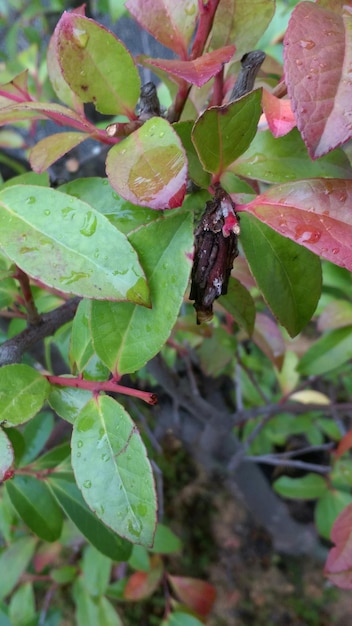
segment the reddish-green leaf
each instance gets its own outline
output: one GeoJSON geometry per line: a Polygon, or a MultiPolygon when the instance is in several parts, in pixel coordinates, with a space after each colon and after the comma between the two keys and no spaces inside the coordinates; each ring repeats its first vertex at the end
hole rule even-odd
{"type": "Polygon", "coordinates": [[[65,12],[57,25],[55,33],[56,39],[56,51],[63,74],[65,80],[73,91],[78,95],[82,102],[93,102],[97,110],[106,114],[122,114],[133,117],[140,90],[140,83],[138,71],[130,54],[123,44],[116,38],[114,34],[96,22],[76,13],[65,12]]]}
{"type": "Polygon", "coordinates": [[[192,132],[192,138],[200,159],[205,169],[214,174],[221,175],[228,165],[237,159],[249,146],[256,133],[258,121],[261,113],[261,90],[256,90],[230,104],[219,107],[212,107],[204,112],[197,120],[192,132]]]}
{"type": "Polygon", "coordinates": [[[298,126],[310,154],[314,159],[347,141],[352,135],[351,119],[349,114],[352,91],[351,67],[352,59],[352,16],[351,7],[344,7],[340,14],[311,2],[299,2],[293,12],[284,38],[285,77],[289,95],[291,99],[298,126]]]}
{"type": "Polygon", "coordinates": [[[6,485],[7,491],[12,503],[23,520],[32,531],[41,538],[46,541],[54,541],[58,539],[61,533],[63,518],[61,510],[46,484],[41,480],[29,475],[16,475],[11,481],[7,481],[6,485]]]}
{"type": "MultiPolygon", "coordinates": [[[[182,143],[186,152],[188,164],[188,175],[199,187],[206,189],[209,187],[211,180],[210,174],[203,169],[191,138],[192,129],[194,124],[190,119],[186,121],[178,122],[173,125],[173,126],[182,141],[182,143]]],[[[194,202],[193,197],[191,202],[194,202]]]]}
{"type": "Polygon", "coordinates": [[[50,386],[46,379],[37,371],[33,368],[24,364],[13,364],[4,366],[0,368],[0,420],[6,423],[6,426],[14,426],[25,423],[40,410],[50,390],[50,386]]]}
{"type": "Polygon", "coordinates": [[[79,113],[84,113],[83,104],[78,97],[72,90],[66,82],[63,76],[60,66],[58,56],[56,51],[57,43],[57,29],[55,29],[48,46],[47,53],[47,66],[49,78],[55,93],[60,101],[62,102],[79,113]]]}
{"type": "Polygon", "coordinates": [[[32,169],[36,172],[41,173],[49,167],[56,161],[72,149],[80,144],[90,136],[86,133],[70,132],[63,132],[65,133],[52,134],[38,142],[31,151],[30,156],[30,162],[32,169]]]}
{"type": "Polygon", "coordinates": [[[352,325],[352,303],[345,300],[332,300],[326,307],[321,314],[318,320],[318,330],[322,332],[346,326],[352,325]]]}
{"type": "Polygon", "coordinates": [[[106,171],[112,187],[123,197],[133,203],[155,209],[169,209],[181,206],[186,192],[187,172],[187,162],[184,148],[177,134],[165,119],[154,117],[146,122],[143,126],[109,151],[106,162],[106,171]]]}
{"type": "Polygon", "coordinates": [[[349,504],[340,514],[335,521],[331,533],[331,541],[336,545],[330,551],[325,566],[325,573],[332,583],[341,588],[346,589],[352,589],[352,504],[349,504]]]}
{"type": "Polygon", "coordinates": [[[189,83],[194,84],[198,87],[202,86],[218,73],[222,69],[223,65],[231,59],[235,51],[235,45],[230,45],[205,54],[193,60],[185,61],[157,59],[146,58],[142,61],[148,65],[157,67],[176,77],[184,79],[189,83]]]}
{"type": "Polygon", "coordinates": [[[321,266],[319,257],[293,242],[284,238],[263,223],[245,214],[242,219],[241,240],[250,268],[265,299],[275,316],[287,330],[291,336],[297,335],[312,317],[318,302],[321,292],[321,266]]]}
{"type": "Polygon", "coordinates": [[[350,493],[345,492],[335,489],[331,489],[324,494],[319,500],[315,509],[315,521],[319,535],[330,541],[330,535],[333,524],[337,517],[343,510],[344,508],[352,502],[352,497],[350,493]]]}
{"type": "Polygon", "coordinates": [[[273,364],[280,370],[282,366],[285,353],[285,345],[282,334],[276,322],[270,317],[262,313],[257,313],[255,326],[252,338],[253,342],[258,346],[273,364]]]}
{"type": "Polygon", "coordinates": [[[22,103],[12,105],[0,110],[0,126],[4,125],[8,123],[12,123],[29,119],[49,119],[62,126],[70,126],[83,132],[92,133],[97,133],[97,129],[84,117],[72,110],[59,104],[53,103],[29,102],[20,102],[22,103]]]}
{"type": "Polygon", "coordinates": [[[352,430],[349,430],[342,438],[338,445],[336,450],[335,453],[335,458],[336,460],[340,458],[343,454],[352,448],[352,430]]]}
{"type": "Polygon", "coordinates": [[[28,89],[27,85],[28,81],[28,70],[25,70],[13,78],[10,82],[1,85],[0,105],[0,109],[8,106],[15,102],[22,102],[28,100],[28,89]]]}
{"type": "Polygon", "coordinates": [[[14,461],[14,453],[12,445],[10,441],[4,431],[0,428],[0,482],[4,480],[8,474],[9,471],[14,461]]]}
{"type": "Polygon", "coordinates": [[[163,571],[163,564],[159,555],[153,555],[150,560],[150,568],[148,572],[140,571],[135,572],[130,576],[124,589],[124,599],[132,601],[139,601],[152,595],[159,585],[163,571]]]}
{"type": "Polygon", "coordinates": [[[143,29],[149,32],[161,43],[172,50],[184,60],[187,56],[187,52],[194,30],[198,16],[197,5],[197,0],[189,0],[186,2],[175,2],[175,0],[128,0],[124,3],[126,7],[143,29]]]}
{"type": "Polygon", "coordinates": [[[205,581],[193,578],[168,575],[168,579],[174,591],[180,600],[194,611],[194,612],[203,617],[207,617],[211,610],[215,601],[216,595],[216,590],[212,585],[205,581]]]}
{"type": "Polygon", "coordinates": [[[279,98],[272,94],[267,89],[263,89],[262,104],[263,108],[271,133],[275,138],[283,136],[290,132],[296,125],[296,121],[291,108],[291,100],[279,98]]]}
{"type": "Polygon", "coordinates": [[[248,204],[241,207],[252,214],[278,232],[334,263],[352,271],[352,249],[350,244],[352,237],[352,214],[350,208],[352,201],[352,181],[348,180],[329,179],[323,180],[304,180],[272,187],[248,204]]]}
{"type": "Polygon", "coordinates": [[[246,2],[246,0],[220,0],[215,16],[212,33],[211,44],[211,48],[219,48],[225,45],[235,42],[237,51],[238,58],[253,48],[266,29],[274,14],[275,10],[275,0],[251,0],[251,2],[246,2]]]}

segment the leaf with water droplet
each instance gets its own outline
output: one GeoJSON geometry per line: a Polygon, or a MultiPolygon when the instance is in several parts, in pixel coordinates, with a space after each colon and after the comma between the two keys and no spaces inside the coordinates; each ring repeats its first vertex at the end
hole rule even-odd
{"type": "Polygon", "coordinates": [[[1,246],[8,256],[33,278],[38,278],[45,284],[65,292],[91,298],[132,301],[140,304],[149,305],[149,296],[148,287],[136,253],[124,235],[112,226],[108,220],[88,204],[78,199],[53,189],[28,185],[17,185],[0,191],[0,214],[1,246]],[[50,218],[46,214],[48,207],[52,208],[50,218]]]}
{"type": "Polygon", "coordinates": [[[157,504],[152,472],[142,440],[136,427],[122,406],[108,396],[100,396],[89,402],[75,420],[72,437],[72,464],[77,483],[87,504],[105,524],[118,534],[134,543],[140,543],[147,546],[152,544],[155,529],[157,504]],[[82,441],[84,445],[80,447],[81,457],[77,458],[78,443],[82,441]]]}

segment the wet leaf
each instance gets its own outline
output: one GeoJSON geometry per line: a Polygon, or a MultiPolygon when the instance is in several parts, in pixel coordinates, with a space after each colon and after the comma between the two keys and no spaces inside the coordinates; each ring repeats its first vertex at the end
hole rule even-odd
{"type": "Polygon", "coordinates": [[[99,396],[88,403],[75,420],[72,437],[72,464],[77,483],[87,504],[104,523],[118,534],[132,542],[148,546],[152,544],[155,530],[157,505],[152,472],[142,440],[136,427],[122,406],[108,396],[99,396]]]}
{"type": "Polygon", "coordinates": [[[350,69],[352,61],[352,16],[351,7],[346,6],[339,12],[334,12],[318,4],[309,2],[300,2],[294,9],[284,39],[284,61],[286,84],[299,129],[311,156],[317,158],[347,141],[352,135],[351,117],[349,112],[352,93],[352,82],[350,69]]]}
{"type": "Polygon", "coordinates": [[[192,131],[192,139],[204,169],[214,174],[219,175],[248,148],[256,133],[261,110],[261,90],[256,90],[230,104],[219,107],[212,107],[206,110],[197,120],[192,131]]]}
{"type": "Polygon", "coordinates": [[[320,298],[322,281],[321,264],[319,258],[292,241],[285,239],[261,222],[245,214],[241,222],[241,240],[249,265],[259,287],[267,303],[275,316],[287,330],[291,336],[297,335],[311,319],[320,298]]]}
{"type": "Polygon", "coordinates": [[[78,199],[55,190],[42,187],[19,185],[0,191],[0,226],[2,234],[1,245],[7,255],[32,277],[38,278],[47,285],[68,293],[97,298],[108,298],[120,300],[129,300],[145,304],[149,303],[147,285],[135,251],[124,236],[111,225],[108,220],[89,205],[78,199]],[[46,261],[42,263],[44,254],[46,261]]]}
{"type": "Polygon", "coordinates": [[[235,42],[237,51],[237,57],[240,58],[246,53],[254,48],[269,24],[275,12],[275,0],[252,0],[250,3],[245,0],[221,0],[216,12],[211,37],[211,47],[216,49],[231,43],[235,42]]]}
{"type": "Polygon", "coordinates": [[[0,428],[0,483],[6,478],[7,474],[11,467],[14,461],[14,454],[12,445],[10,441],[4,431],[0,428]]]}
{"type": "Polygon", "coordinates": [[[186,61],[160,59],[144,58],[143,63],[148,65],[157,67],[178,78],[181,78],[194,85],[201,87],[206,83],[220,71],[225,63],[231,60],[236,48],[233,44],[213,51],[195,59],[186,61]]]}
{"type": "Polygon", "coordinates": [[[336,264],[346,268],[352,271],[352,251],[350,243],[352,235],[352,215],[350,209],[352,198],[352,181],[348,180],[330,179],[322,180],[305,180],[274,186],[256,198],[248,204],[236,208],[241,210],[243,208],[281,234],[304,246],[316,254],[336,264]]]}
{"type": "Polygon", "coordinates": [[[197,0],[189,0],[186,2],[176,2],[173,0],[126,0],[125,6],[142,28],[150,33],[161,43],[172,50],[183,59],[187,58],[187,53],[198,17],[197,0]]]}
{"type": "Polygon", "coordinates": [[[56,51],[64,79],[73,91],[78,95],[82,102],[93,102],[98,111],[105,114],[122,114],[133,118],[135,107],[139,98],[140,86],[139,74],[132,57],[121,41],[117,39],[113,33],[94,21],[76,13],[64,12],[55,29],[56,51]]]}
{"type": "Polygon", "coordinates": [[[41,408],[50,390],[50,386],[46,379],[37,371],[33,368],[24,364],[14,364],[4,366],[0,368],[0,419],[8,426],[14,426],[24,423],[34,416],[41,408]]]}
{"type": "Polygon", "coordinates": [[[140,128],[109,151],[106,162],[106,171],[112,187],[125,199],[136,204],[156,209],[169,209],[181,206],[186,192],[187,174],[187,163],[185,151],[177,134],[168,122],[162,118],[154,117],[146,122],[140,128]]]}

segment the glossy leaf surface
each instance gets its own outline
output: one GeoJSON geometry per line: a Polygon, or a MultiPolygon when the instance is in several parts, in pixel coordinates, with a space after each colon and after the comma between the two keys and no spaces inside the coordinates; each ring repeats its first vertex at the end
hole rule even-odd
{"type": "Polygon", "coordinates": [[[83,498],[81,493],[77,486],[72,473],[59,471],[51,474],[48,478],[47,482],[55,497],[67,516],[72,520],[85,538],[103,554],[118,562],[127,560],[131,552],[132,548],[131,544],[115,533],[98,519],[88,506],[83,498]]]}
{"type": "Polygon", "coordinates": [[[325,180],[314,179],[294,182],[273,187],[242,207],[272,228],[283,235],[300,244],[333,263],[352,270],[352,250],[350,244],[352,233],[352,215],[350,209],[352,198],[352,181],[348,180],[331,179],[325,180]]]}
{"type": "Polygon", "coordinates": [[[28,185],[10,187],[0,192],[0,226],[2,234],[1,245],[7,255],[32,277],[38,278],[46,284],[68,293],[91,297],[134,301],[143,304],[148,304],[148,290],[142,269],[139,264],[137,255],[125,237],[119,232],[99,213],[94,208],[78,199],[52,189],[28,185]],[[42,263],[44,254],[46,262],[42,263]]]}
{"type": "Polygon", "coordinates": [[[137,429],[123,407],[108,396],[100,396],[89,402],[75,420],[72,437],[72,463],[77,483],[88,505],[104,523],[121,536],[135,543],[152,544],[156,521],[156,498],[152,473],[144,445],[137,429]]]}
{"type": "Polygon", "coordinates": [[[192,138],[201,162],[205,169],[211,173],[219,175],[248,148],[256,133],[258,121],[261,113],[261,90],[256,90],[234,102],[220,107],[212,107],[206,110],[197,120],[192,131],[192,138]]]}
{"type": "Polygon", "coordinates": [[[123,197],[133,203],[155,209],[171,209],[181,205],[185,196],[187,177],[187,162],[185,152],[179,137],[167,121],[159,117],[155,117],[148,120],[137,130],[109,151],[106,162],[106,171],[112,187],[123,197]]]}
{"type": "Polygon", "coordinates": [[[123,44],[116,38],[114,34],[96,22],[76,13],[64,12],[55,30],[56,44],[56,50],[63,75],[65,80],[73,91],[78,95],[82,102],[93,102],[98,111],[105,114],[134,116],[134,109],[139,98],[140,86],[139,74],[132,57],[123,44]]]}
{"type": "Polygon", "coordinates": [[[75,132],[65,132],[63,133],[53,134],[39,141],[32,149],[30,155],[30,162],[32,169],[36,172],[41,173],[49,167],[60,158],[72,149],[80,144],[90,136],[88,134],[75,132]]]}
{"type": "Polygon", "coordinates": [[[24,423],[34,416],[41,408],[50,390],[50,386],[46,379],[37,371],[33,368],[27,365],[21,364],[5,365],[0,368],[0,419],[7,426],[15,426],[24,423]]]}
{"type": "Polygon", "coordinates": [[[189,255],[191,254],[193,243],[193,228],[191,213],[177,213],[168,213],[130,235],[130,241],[137,251],[146,273],[151,292],[152,309],[147,309],[127,303],[98,302],[94,300],[91,304],[91,329],[95,351],[111,371],[120,375],[136,371],[157,354],[169,336],[177,318],[187,285],[191,266],[189,255]]]}
{"type": "Polygon", "coordinates": [[[20,516],[27,525],[37,536],[46,541],[56,541],[60,536],[62,527],[63,519],[61,510],[44,481],[29,475],[16,475],[11,481],[7,481],[6,485],[7,491],[12,503],[20,516]]]}
{"type": "Polygon", "coordinates": [[[275,138],[283,136],[290,132],[296,125],[296,120],[292,111],[290,100],[278,98],[266,89],[263,89],[262,104],[264,113],[266,117],[270,131],[275,138]]]}
{"type": "Polygon", "coordinates": [[[11,443],[4,431],[0,428],[0,482],[3,481],[12,465],[14,461],[14,457],[13,448],[11,443]]]}
{"type": "Polygon", "coordinates": [[[221,0],[216,12],[213,27],[211,42],[212,48],[217,48],[234,42],[236,46],[238,59],[246,53],[254,48],[257,42],[266,29],[274,14],[275,10],[275,0],[252,0],[250,3],[245,0],[221,0]]]}
{"type": "Polygon", "coordinates": [[[252,217],[245,215],[242,220],[241,233],[241,240],[250,268],[265,299],[275,316],[287,330],[291,336],[297,335],[311,318],[316,308],[321,292],[321,267],[319,258],[297,244],[284,238],[262,223],[252,217]]]}
{"type": "Polygon", "coordinates": [[[352,82],[350,70],[352,59],[352,9],[347,5],[339,11],[333,11],[318,4],[309,2],[300,2],[293,11],[284,39],[285,76],[289,95],[291,99],[298,126],[310,154],[314,159],[347,141],[352,135],[351,123],[349,111],[352,92],[352,82]]]}

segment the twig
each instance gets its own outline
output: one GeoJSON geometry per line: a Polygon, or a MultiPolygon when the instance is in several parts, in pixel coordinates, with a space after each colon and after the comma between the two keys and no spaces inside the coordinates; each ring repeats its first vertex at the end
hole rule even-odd
{"type": "Polygon", "coordinates": [[[102,381],[92,380],[88,380],[78,377],[67,377],[51,375],[47,375],[46,377],[49,383],[65,387],[78,388],[90,391],[95,395],[102,391],[122,394],[138,398],[152,405],[157,404],[157,397],[155,393],[147,392],[141,390],[120,385],[115,380],[102,381]]]}
{"type": "MultiPolygon", "coordinates": [[[[260,463],[278,466],[292,467],[303,470],[317,473],[322,474],[327,474],[332,471],[330,466],[322,466],[314,464],[308,463],[298,460],[285,460],[284,462],[279,458],[273,455],[264,455],[262,456],[247,456],[240,460],[244,461],[260,463]]],[[[232,468],[232,461],[231,463],[231,470],[232,468]]]]}
{"type": "Polygon", "coordinates": [[[41,323],[34,327],[29,327],[14,337],[4,342],[0,347],[0,367],[6,365],[20,362],[23,354],[41,340],[53,334],[63,325],[73,319],[78,305],[80,301],[80,297],[76,297],[69,300],[59,307],[54,310],[42,315],[41,323]]]}
{"type": "Polygon", "coordinates": [[[18,280],[23,295],[24,303],[27,313],[27,321],[30,326],[37,326],[41,323],[42,319],[37,310],[34,300],[32,292],[28,275],[20,268],[17,266],[15,271],[14,278],[18,280]]]}

